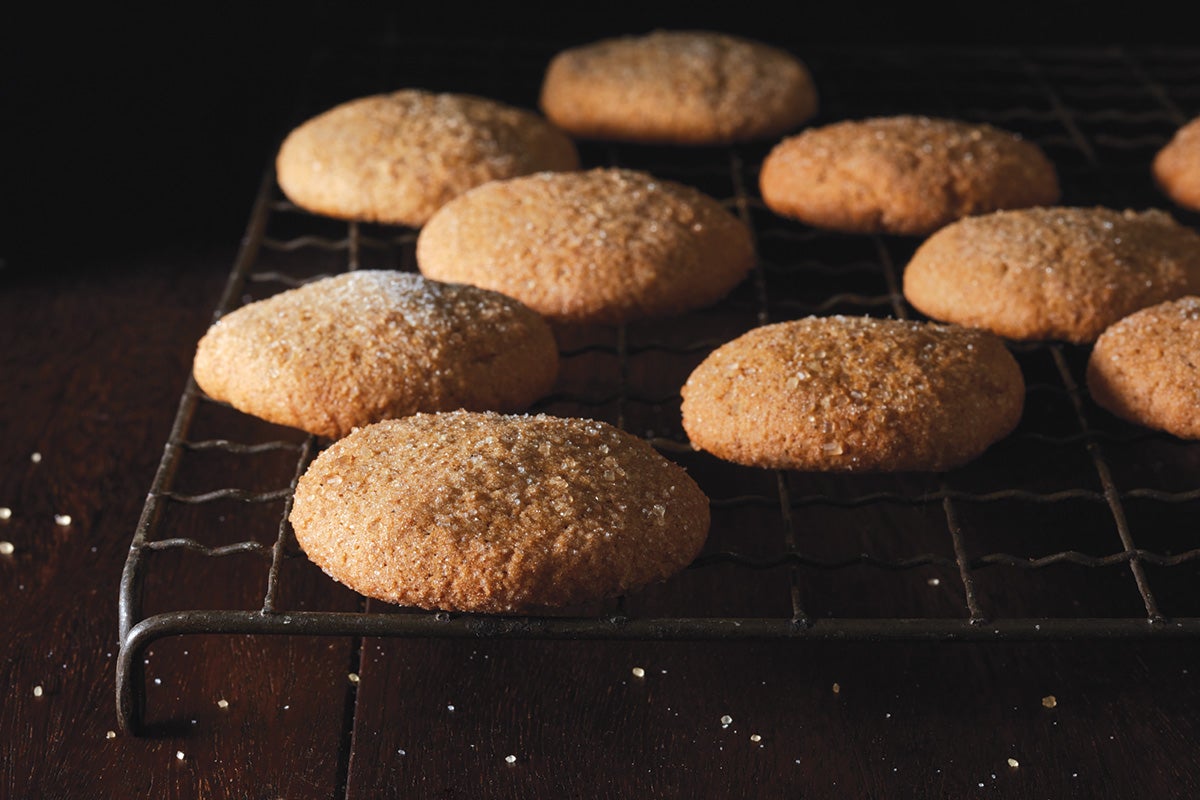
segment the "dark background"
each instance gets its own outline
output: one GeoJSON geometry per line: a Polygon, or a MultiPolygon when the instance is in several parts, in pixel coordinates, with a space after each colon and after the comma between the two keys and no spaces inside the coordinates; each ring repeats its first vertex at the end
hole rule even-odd
{"type": "MultiPolygon", "coordinates": [[[[805,44],[921,43],[1082,43],[1187,42],[1189,25],[1155,14],[1131,15],[1129,7],[1083,2],[1033,3],[776,3],[486,3],[482,4],[379,2],[349,3],[308,0],[292,3],[197,4],[184,11],[163,4],[138,11],[102,5],[73,10],[47,3],[4,25],[2,98],[6,112],[0,252],[11,268],[78,264],[81,259],[164,245],[230,243],[239,237],[259,176],[282,136],[302,114],[298,72],[310,69],[312,52],[389,41],[404,55],[403,42],[455,42],[483,40],[500,49],[506,41],[557,41],[567,44],[662,27],[717,29],[764,39],[803,52],[805,44]]],[[[469,91],[434,63],[404,65],[429,88],[469,91]]],[[[501,98],[530,107],[536,97],[501,98]]]]}

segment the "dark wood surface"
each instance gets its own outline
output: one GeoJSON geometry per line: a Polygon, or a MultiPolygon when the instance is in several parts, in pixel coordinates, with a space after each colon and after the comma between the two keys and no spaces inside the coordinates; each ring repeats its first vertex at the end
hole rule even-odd
{"type": "MultiPolygon", "coordinates": [[[[260,166],[295,105],[291,98],[263,103],[268,119],[246,121],[246,144],[227,132],[186,172],[197,194],[179,203],[186,220],[174,219],[170,158],[160,145],[142,165],[115,134],[116,154],[130,159],[115,211],[97,207],[84,226],[41,210],[11,232],[0,279],[0,506],[13,510],[0,532],[15,552],[0,556],[0,678],[8,693],[0,709],[0,798],[743,797],[850,797],[1179,798],[1200,796],[1200,641],[945,644],[802,642],[588,642],[197,636],[161,640],[147,653],[147,735],[117,734],[114,694],[118,578],[192,359],[233,260],[260,166]]],[[[164,607],[253,608],[263,593],[260,563],[212,564],[168,557],[156,561],[148,592],[164,607]]],[[[298,569],[287,588],[289,603],[352,611],[361,601],[312,570],[298,569]]],[[[1070,572],[1056,600],[1068,614],[1072,598],[1088,598],[1094,609],[1130,613],[1104,577],[1070,572]]],[[[228,110],[283,86],[268,69],[254,89],[229,79],[206,95],[228,110]]],[[[983,579],[985,595],[1015,613],[1024,609],[1022,574],[983,579]]],[[[853,575],[873,595],[869,607],[916,603],[911,586],[853,575]]],[[[909,512],[855,518],[876,544],[912,528],[909,512]]],[[[1169,598],[1195,614],[1195,568],[1169,598]]],[[[182,513],[173,523],[181,535],[202,534],[206,521],[182,513]]],[[[216,467],[188,478],[219,486],[225,475],[216,467]]],[[[807,592],[819,601],[829,577],[815,574],[807,592]]],[[[985,509],[974,509],[973,527],[991,537],[985,509]]],[[[1169,477],[1178,486],[1196,488],[1195,470],[1169,477]]],[[[838,524],[817,510],[810,522],[817,531],[838,524]]],[[[715,598],[714,608],[738,608],[738,598],[715,598]]],[[[153,92],[125,90],[124,98],[144,101],[153,92]]]]}

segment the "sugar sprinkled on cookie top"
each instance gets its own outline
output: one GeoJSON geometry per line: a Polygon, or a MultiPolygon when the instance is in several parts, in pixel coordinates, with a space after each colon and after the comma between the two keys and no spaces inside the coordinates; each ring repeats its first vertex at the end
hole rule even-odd
{"type": "Polygon", "coordinates": [[[575,173],[548,173],[492,183],[468,193],[444,207],[421,232],[416,249],[420,270],[430,278],[463,282],[507,293],[548,317],[561,321],[615,323],[639,318],[669,315],[715,302],[744,278],[755,262],[749,229],[715,200],[690,187],[631,169],[599,169],[575,173]]]}
{"type": "Polygon", "coordinates": [[[1094,401],[1122,418],[1188,439],[1200,439],[1200,362],[1195,355],[1200,352],[1200,296],[1189,296],[1143,309],[1115,323],[1099,337],[1089,360],[1087,372],[1087,385],[1094,401]]]}
{"type": "Polygon", "coordinates": [[[997,212],[961,220],[937,232],[918,248],[904,273],[904,295],[919,310],[935,319],[987,329],[1012,339],[1060,339],[1080,343],[1092,342],[1107,326],[1138,309],[1200,289],[1200,236],[1157,209],[1144,212],[1098,208],[1051,207],[997,212]]]}
{"type": "Polygon", "coordinates": [[[276,161],[280,187],[297,205],[329,216],[416,226],[423,224],[441,205],[465,191],[486,182],[549,169],[576,169],[579,161],[571,140],[533,113],[470,95],[438,94],[416,90],[405,90],[348,101],[306,122],[286,137],[276,161]]]}
{"type": "Polygon", "coordinates": [[[765,203],[775,212],[816,226],[851,232],[926,235],[959,218],[999,209],[1048,205],[1058,201],[1060,193],[1055,167],[1037,146],[1012,133],[984,124],[917,116],[899,116],[846,121],[807,130],[778,144],[764,162],[759,181],[765,203]]]}
{"type": "Polygon", "coordinates": [[[549,390],[557,374],[558,356],[553,334],[540,316],[509,296],[473,287],[432,282],[415,274],[390,271],[358,271],[314,282],[244,307],[220,319],[199,343],[194,369],[198,385],[212,396],[265,419],[331,437],[343,436],[356,426],[411,413],[459,408],[520,410],[549,390]]]}
{"type": "Polygon", "coordinates": [[[454,610],[507,611],[596,600],[667,577],[690,562],[704,541],[708,526],[707,499],[682,469],[662,457],[647,443],[602,422],[546,417],[451,412],[419,415],[362,428],[321,454],[301,479],[291,517],[297,539],[311,559],[331,575],[364,594],[402,604],[454,610]]]}
{"type": "Polygon", "coordinates": [[[801,62],[785,50],[725,34],[700,31],[656,31],[646,35],[607,39],[560,52],[548,66],[541,93],[541,105],[550,120],[575,135],[590,138],[678,144],[721,144],[780,135],[816,113],[817,96],[811,75],[801,62]]]}
{"type": "Polygon", "coordinates": [[[1024,383],[1018,366],[999,340],[988,332],[920,322],[836,316],[809,318],[760,327],[715,350],[693,372],[683,388],[683,424],[694,446],[737,463],[767,467],[818,470],[940,470],[965,462],[1010,431],[1021,417],[1024,383]]]}

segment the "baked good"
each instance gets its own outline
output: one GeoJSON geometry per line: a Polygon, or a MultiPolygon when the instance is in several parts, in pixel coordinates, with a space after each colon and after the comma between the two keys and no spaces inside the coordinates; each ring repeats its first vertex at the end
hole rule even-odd
{"type": "Polygon", "coordinates": [[[404,90],[352,100],[314,117],[291,132],[283,142],[276,160],[277,183],[290,200],[309,211],[338,218],[413,226],[421,226],[442,204],[467,190],[490,180],[508,178],[543,170],[577,170],[578,157],[572,141],[535,114],[478,97],[404,90]]]}
{"type": "Polygon", "coordinates": [[[514,612],[545,606],[575,605],[614,596],[670,576],[692,562],[704,544],[709,525],[708,499],[682,468],[658,454],[648,443],[603,422],[545,416],[505,416],[492,413],[451,412],[419,415],[364,427],[322,452],[299,481],[290,518],[298,542],[312,561],[337,580],[365,595],[408,606],[459,611],[514,612]]]}
{"type": "Polygon", "coordinates": [[[561,52],[549,63],[542,87],[540,105],[547,117],[564,130],[583,138],[664,144],[715,145],[778,136],[816,114],[817,96],[810,73],[798,59],[776,47],[719,33],[696,31],[657,31],[647,35],[612,38],[561,52]]]}
{"type": "Polygon", "coordinates": [[[333,438],[344,436],[357,426],[417,412],[462,409],[521,410],[550,390],[557,376],[558,360],[555,338],[543,318],[511,298],[472,287],[436,283],[407,272],[359,271],[320,280],[237,309],[218,320],[199,342],[194,363],[195,380],[208,395],[263,419],[333,438]]]}
{"type": "Polygon", "coordinates": [[[898,116],[841,122],[807,130],[778,144],[765,159],[759,178],[763,201],[776,213],[818,227],[847,232],[925,235],[961,217],[1002,209],[1054,204],[1060,195],[1056,171],[1039,147],[1013,134],[988,125],[919,116],[898,116]]]}
{"type": "Polygon", "coordinates": [[[1179,128],[1170,141],[1156,155],[1152,163],[1152,174],[1159,188],[1179,205],[1194,210],[1200,210],[1200,116],[1179,128]]]}
{"type": "Polygon", "coordinates": [[[640,318],[665,316],[714,303],[741,281],[754,264],[753,240],[747,227],[713,199],[692,188],[635,171],[615,168],[571,173],[545,173],[484,185],[445,205],[419,234],[416,252],[420,272],[434,279],[468,283],[509,294],[550,319],[566,322],[618,323],[640,318]]]}
{"type": "Polygon", "coordinates": [[[1184,439],[1200,439],[1200,297],[1188,296],[1143,309],[1117,322],[1103,333],[1096,342],[1087,367],[1087,384],[1094,401],[1116,415],[1141,425],[1165,431],[1184,439]]]}
{"type": "Polygon", "coordinates": [[[946,470],[973,459],[1016,426],[1023,411],[1024,382],[1018,365],[997,337],[980,330],[918,322],[837,316],[806,318],[759,327],[714,350],[692,373],[683,388],[683,425],[693,445],[720,458],[750,466],[813,471],[909,471],[946,470]]]}
{"type": "Polygon", "coordinates": [[[918,248],[903,274],[903,291],[910,303],[923,313],[938,320],[987,329],[1010,339],[1029,340],[1056,339],[1079,343],[1093,342],[1107,326],[1138,309],[1200,289],[1200,236],[1160,211],[1135,212],[1095,208],[1039,208],[997,212],[961,220],[938,231],[918,248]]]}

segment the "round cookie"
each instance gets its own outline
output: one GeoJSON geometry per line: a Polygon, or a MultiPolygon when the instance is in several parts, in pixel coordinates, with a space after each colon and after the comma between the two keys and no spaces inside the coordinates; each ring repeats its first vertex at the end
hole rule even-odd
{"type": "Polygon", "coordinates": [[[555,339],[544,319],[511,298],[472,287],[437,283],[407,272],[359,271],[317,281],[238,309],[218,320],[198,343],[193,372],[198,385],[210,396],[263,419],[331,438],[344,436],[357,426],[421,411],[468,409],[521,410],[551,389],[557,376],[558,357],[555,339]]]}
{"type": "Polygon", "coordinates": [[[608,39],[561,52],[548,64],[539,101],[546,116],[562,129],[582,138],[665,144],[712,145],[774,137],[792,129],[816,113],[818,100],[811,76],[803,64],[787,52],[764,44],[717,33],[690,31],[658,31],[645,35],[608,39]]]}
{"type": "Polygon", "coordinates": [[[1187,439],[1200,439],[1200,297],[1189,296],[1143,309],[1117,322],[1099,337],[1089,360],[1087,371],[1087,384],[1092,397],[1100,406],[1125,419],[1187,439]]]}
{"type": "Polygon", "coordinates": [[[1160,189],[1179,205],[1200,212],[1200,116],[1179,129],[1168,144],[1157,153],[1152,164],[1152,174],[1160,189]]]}
{"type": "Polygon", "coordinates": [[[513,612],[537,607],[574,605],[608,598],[665,578],[688,566],[703,546],[709,526],[708,499],[682,468],[659,455],[648,443],[602,422],[544,416],[505,416],[489,413],[454,412],[419,415],[364,427],[322,452],[299,481],[290,518],[298,542],[312,561],[335,579],[368,596],[407,606],[458,611],[513,612]]]}
{"type": "Polygon", "coordinates": [[[443,203],[484,182],[547,170],[578,169],[578,157],[572,141],[535,114],[478,97],[406,90],[352,100],[309,120],[288,134],[275,160],[278,184],[290,200],[309,211],[338,218],[420,227],[443,203]]]}
{"type": "Polygon", "coordinates": [[[1053,165],[1036,145],[989,125],[915,116],[899,116],[838,123],[805,131],[778,144],[763,163],[759,184],[765,204],[778,214],[818,227],[847,232],[925,235],[961,217],[997,210],[1057,203],[1061,192],[1053,165]]]}
{"type": "Polygon", "coordinates": [[[756,260],[749,229],[715,200],[687,186],[625,169],[599,169],[573,173],[545,173],[484,185],[445,205],[420,232],[416,253],[421,272],[431,278],[472,284],[511,295],[550,319],[565,322],[619,323],[637,319],[670,315],[716,302],[744,278],[756,260]]]}
{"type": "Polygon", "coordinates": [[[1017,426],[1023,410],[1024,382],[1018,365],[997,337],[985,331],[917,322],[836,316],[806,318],[757,328],[713,351],[693,372],[683,388],[683,425],[693,445],[723,459],[750,466],[811,471],[934,471],[950,469],[974,458],[1017,426]]]}
{"type": "Polygon", "coordinates": [[[988,329],[1009,339],[1030,340],[1056,339],[1079,343],[1093,342],[1105,328],[1133,311],[1186,293],[1191,286],[1200,291],[1200,236],[1160,211],[1135,212],[1095,208],[1037,208],[999,212],[961,220],[938,231],[918,248],[903,274],[904,295],[915,308],[937,320],[988,329]]]}

